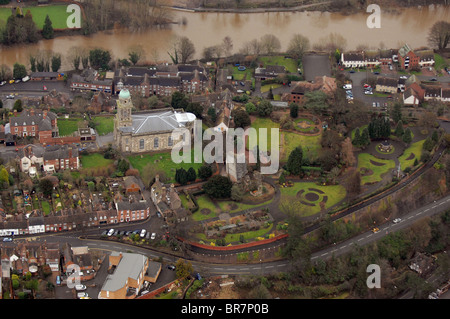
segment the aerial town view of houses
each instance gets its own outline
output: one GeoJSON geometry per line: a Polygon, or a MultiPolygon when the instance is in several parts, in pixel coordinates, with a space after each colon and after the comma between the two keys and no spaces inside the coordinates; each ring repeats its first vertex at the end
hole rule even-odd
{"type": "MultiPolygon", "coordinates": [[[[450,299],[450,7],[448,1],[416,0],[365,1],[279,0],[204,1],[198,0],[94,0],[74,1],[52,0],[0,0],[0,250],[1,258],[0,299],[183,299],[194,304],[175,313],[197,313],[202,300],[321,299],[450,299]]],[[[256,314],[269,311],[260,303],[261,308],[248,308],[256,314]]]]}

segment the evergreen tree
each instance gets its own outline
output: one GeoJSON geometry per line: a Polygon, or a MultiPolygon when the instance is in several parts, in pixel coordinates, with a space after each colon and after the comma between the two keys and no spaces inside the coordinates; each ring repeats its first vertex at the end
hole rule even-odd
{"type": "Polygon", "coordinates": [[[370,144],[371,140],[370,139],[369,132],[367,128],[364,128],[362,133],[361,136],[361,144],[362,146],[366,146],[370,144]]]}
{"type": "Polygon", "coordinates": [[[187,172],[187,181],[190,182],[194,182],[196,180],[197,176],[196,172],[194,168],[190,167],[187,172]]]}
{"type": "Polygon", "coordinates": [[[352,143],[353,145],[357,147],[361,146],[361,135],[359,127],[357,128],[356,128],[354,137],[352,143]]]}
{"type": "Polygon", "coordinates": [[[208,178],[212,175],[212,170],[210,165],[202,165],[198,170],[198,177],[204,180],[208,178]]]}
{"type": "Polygon", "coordinates": [[[52,56],[51,67],[53,72],[58,72],[61,66],[61,55],[59,54],[57,54],[52,56]]]}
{"type": "Polygon", "coordinates": [[[439,139],[439,136],[437,130],[434,130],[431,137],[434,142],[437,143],[439,139]]]}
{"type": "Polygon", "coordinates": [[[402,120],[399,120],[396,127],[394,134],[396,136],[400,138],[403,136],[404,132],[404,130],[402,120]]]}
{"type": "Polygon", "coordinates": [[[181,185],[186,185],[188,181],[187,171],[183,168],[181,168],[176,170],[176,177],[175,175],[176,182],[177,182],[181,185]]]}
{"type": "Polygon", "coordinates": [[[392,113],[392,118],[395,124],[402,120],[401,105],[400,103],[396,103],[393,108],[392,113]]]}
{"type": "Polygon", "coordinates": [[[298,112],[299,108],[298,104],[294,103],[292,103],[289,105],[290,111],[290,116],[293,118],[297,118],[298,116],[298,112]]]}
{"type": "Polygon", "coordinates": [[[207,195],[213,198],[229,198],[231,195],[231,189],[233,185],[233,184],[229,178],[224,176],[218,175],[216,175],[212,177],[203,185],[203,189],[207,195]]]}
{"type": "Polygon", "coordinates": [[[404,133],[402,137],[402,139],[405,144],[407,144],[411,143],[412,139],[412,133],[410,129],[408,128],[407,128],[404,133]]]}
{"type": "Polygon", "coordinates": [[[303,163],[303,152],[301,147],[299,146],[294,149],[290,154],[286,165],[287,170],[293,175],[300,175],[302,171],[301,167],[303,163]]]}
{"type": "Polygon", "coordinates": [[[44,25],[42,31],[42,36],[46,39],[52,39],[54,36],[54,31],[52,25],[52,23],[48,15],[47,14],[44,23],[44,25]]]}

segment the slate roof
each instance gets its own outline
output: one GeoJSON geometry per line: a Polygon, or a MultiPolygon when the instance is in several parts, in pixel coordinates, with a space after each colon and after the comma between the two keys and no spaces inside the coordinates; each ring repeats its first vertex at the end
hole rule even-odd
{"type": "Polygon", "coordinates": [[[128,127],[120,128],[121,131],[128,132],[131,130],[134,134],[138,134],[155,132],[168,131],[172,131],[177,128],[183,127],[183,125],[178,122],[174,111],[170,110],[163,110],[161,111],[145,113],[136,113],[132,115],[132,127],[128,127]]]}
{"type": "Polygon", "coordinates": [[[398,81],[397,79],[385,77],[379,77],[377,80],[377,85],[387,86],[392,87],[397,87],[398,81]]]}
{"type": "Polygon", "coordinates": [[[71,148],[71,153],[69,147],[71,146],[65,145],[54,145],[52,146],[47,146],[45,149],[44,154],[43,156],[44,160],[48,160],[63,159],[74,158],[78,157],[78,149],[76,148],[71,148]]]}
{"type": "MultiPolygon", "coordinates": [[[[131,253],[121,253],[122,257],[113,274],[107,276],[107,277],[102,288],[103,291],[116,291],[124,287],[128,279],[131,278],[137,280],[139,275],[143,269],[147,257],[143,255],[139,254],[131,253]]],[[[110,256],[119,256],[119,252],[112,252],[110,256]]]]}

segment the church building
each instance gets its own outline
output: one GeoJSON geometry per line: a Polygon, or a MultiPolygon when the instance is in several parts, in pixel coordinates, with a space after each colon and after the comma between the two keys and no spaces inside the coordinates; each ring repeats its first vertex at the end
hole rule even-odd
{"type": "Polygon", "coordinates": [[[114,141],[119,151],[126,153],[141,153],[155,151],[164,151],[171,150],[173,146],[182,140],[185,136],[181,136],[178,140],[173,140],[172,133],[175,129],[186,128],[190,130],[192,137],[194,132],[194,122],[196,118],[194,114],[180,110],[174,110],[173,108],[157,109],[149,111],[132,113],[133,106],[130,93],[127,89],[121,89],[117,103],[117,113],[114,122],[114,141]]]}

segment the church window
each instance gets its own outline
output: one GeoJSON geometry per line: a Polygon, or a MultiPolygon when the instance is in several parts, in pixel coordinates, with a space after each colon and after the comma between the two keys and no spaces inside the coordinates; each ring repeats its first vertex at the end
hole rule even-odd
{"type": "Polygon", "coordinates": [[[144,139],[140,139],[139,144],[139,146],[141,150],[144,149],[144,139]]]}
{"type": "Polygon", "coordinates": [[[170,135],[168,138],[168,146],[173,146],[173,139],[170,135]]]}
{"type": "Polygon", "coordinates": [[[159,146],[159,138],[155,138],[154,141],[154,148],[158,148],[159,146]]]}

